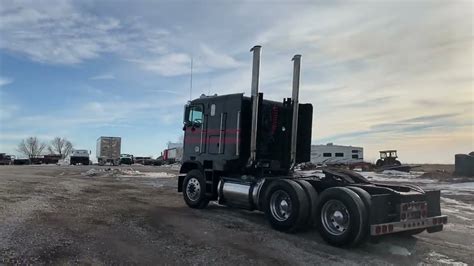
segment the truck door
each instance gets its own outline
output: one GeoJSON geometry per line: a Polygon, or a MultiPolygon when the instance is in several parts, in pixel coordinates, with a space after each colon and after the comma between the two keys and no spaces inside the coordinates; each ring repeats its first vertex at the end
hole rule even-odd
{"type": "Polygon", "coordinates": [[[204,105],[200,104],[196,104],[187,107],[185,112],[184,125],[185,134],[184,145],[184,150],[185,154],[191,157],[197,156],[204,151],[204,141],[206,137],[204,134],[205,132],[204,109],[204,105]]]}

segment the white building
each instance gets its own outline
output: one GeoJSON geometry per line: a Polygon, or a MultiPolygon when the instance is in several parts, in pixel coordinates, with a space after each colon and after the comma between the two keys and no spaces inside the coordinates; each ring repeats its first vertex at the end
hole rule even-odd
{"type": "Polygon", "coordinates": [[[361,162],[363,161],[363,148],[361,147],[346,146],[338,145],[333,145],[333,143],[329,143],[325,145],[311,145],[311,162],[315,164],[349,164],[361,162]]]}

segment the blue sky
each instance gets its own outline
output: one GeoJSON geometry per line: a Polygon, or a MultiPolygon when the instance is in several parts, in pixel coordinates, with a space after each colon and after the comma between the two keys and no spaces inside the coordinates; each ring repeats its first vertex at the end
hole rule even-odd
{"type": "Polygon", "coordinates": [[[189,77],[191,56],[194,62],[193,98],[205,93],[250,92],[251,55],[248,49],[257,44],[263,45],[260,85],[265,97],[278,100],[291,95],[292,55],[302,53],[301,99],[314,105],[313,144],[331,142],[365,147],[365,159],[373,160],[381,149],[398,148],[402,161],[411,162],[452,163],[455,153],[466,153],[474,150],[473,129],[474,114],[473,75],[473,3],[469,1],[367,1],[361,2],[327,1],[256,1],[62,1],[14,1],[0,0],[0,151],[15,154],[18,141],[29,136],[36,136],[46,142],[59,135],[71,140],[76,148],[90,149],[94,153],[96,139],[102,135],[122,136],[123,153],[158,156],[168,141],[177,141],[181,135],[183,105],[189,98],[189,77]]]}

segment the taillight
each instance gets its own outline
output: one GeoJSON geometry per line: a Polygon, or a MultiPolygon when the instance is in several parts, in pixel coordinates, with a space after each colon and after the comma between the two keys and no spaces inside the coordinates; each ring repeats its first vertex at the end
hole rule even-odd
{"type": "Polygon", "coordinates": [[[389,232],[392,232],[394,228],[394,227],[391,223],[388,227],[389,232]]]}
{"type": "Polygon", "coordinates": [[[381,226],[376,226],[376,231],[375,229],[376,233],[376,234],[380,234],[381,232],[381,226]]]}

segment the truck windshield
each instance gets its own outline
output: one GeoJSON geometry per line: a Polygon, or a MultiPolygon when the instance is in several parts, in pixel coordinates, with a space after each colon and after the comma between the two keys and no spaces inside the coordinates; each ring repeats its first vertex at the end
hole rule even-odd
{"type": "Polygon", "coordinates": [[[189,110],[188,122],[189,122],[193,124],[201,124],[202,122],[202,118],[203,114],[202,107],[198,105],[194,106],[191,106],[189,110]]]}

